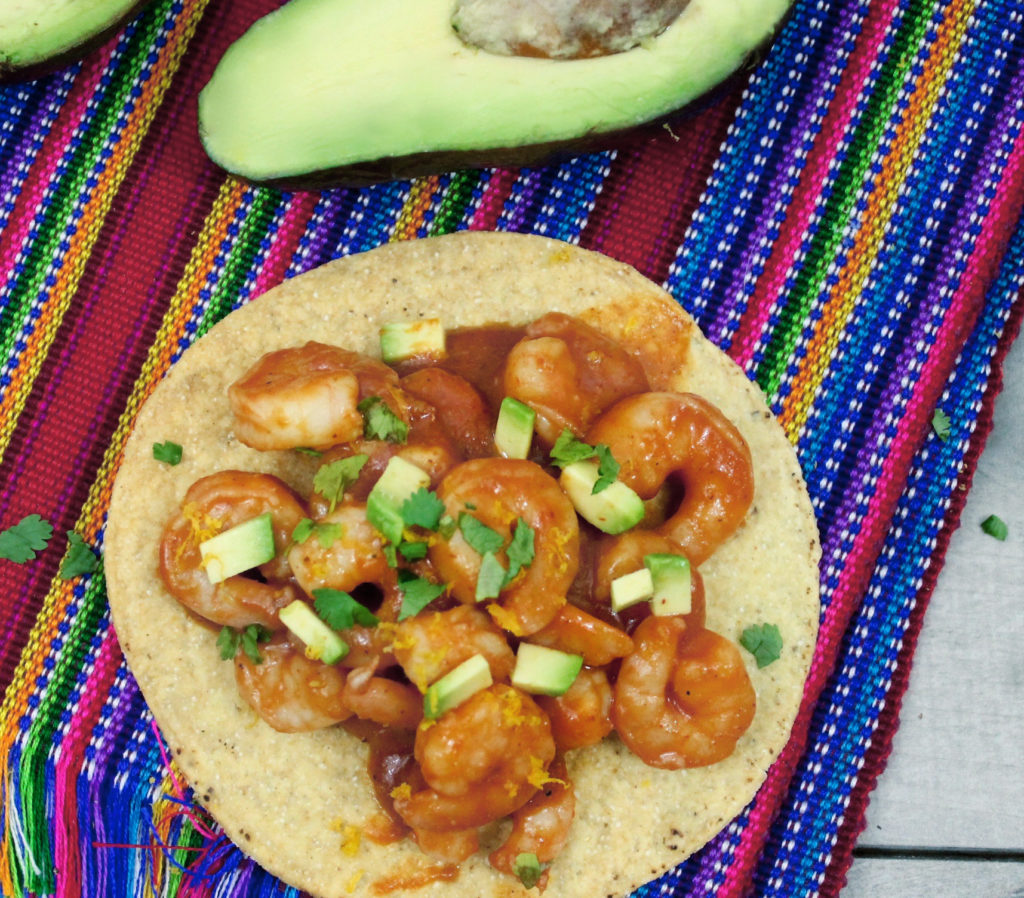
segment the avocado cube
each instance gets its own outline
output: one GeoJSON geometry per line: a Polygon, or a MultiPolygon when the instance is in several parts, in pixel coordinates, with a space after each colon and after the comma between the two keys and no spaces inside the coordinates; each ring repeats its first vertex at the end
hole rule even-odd
{"type": "Polygon", "coordinates": [[[424,716],[429,719],[436,719],[449,710],[457,706],[477,692],[490,686],[493,682],[489,664],[482,654],[476,654],[460,664],[428,687],[424,695],[424,716]]]}
{"type": "Polygon", "coordinates": [[[571,686],[582,668],[583,660],[581,656],[530,643],[521,643],[517,651],[516,662],[511,679],[512,685],[529,693],[556,696],[564,694],[571,686]]]}
{"type": "Polygon", "coordinates": [[[654,592],[650,601],[652,613],[661,616],[666,616],[689,613],[692,608],[690,563],[685,556],[674,554],[648,554],[644,559],[645,568],[650,571],[654,587],[654,592]]]}
{"type": "Polygon", "coordinates": [[[567,464],[562,470],[559,480],[560,484],[580,515],[594,526],[606,533],[613,534],[621,533],[633,527],[643,519],[645,511],[643,502],[636,492],[620,480],[616,480],[600,492],[594,493],[594,487],[599,477],[598,462],[593,458],[567,464]]]}
{"type": "Polygon", "coordinates": [[[408,322],[402,322],[386,324],[380,330],[380,348],[383,361],[390,363],[421,357],[443,358],[446,353],[446,336],[444,328],[439,317],[408,322]]]}
{"type": "Polygon", "coordinates": [[[342,660],[349,653],[349,646],[331,627],[322,620],[310,606],[301,600],[295,600],[279,612],[280,621],[300,640],[305,644],[307,657],[319,660],[326,664],[334,664],[342,660]]]}
{"type": "Polygon", "coordinates": [[[654,582],[649,568],[644,567],[632,572],[618,577],[611,582],[611,606],[613,611],[619,612],[631,606],[650,599],[654,594],[654,582]]]}
{"type": "Polygon", "coordinates": [[[405,526],[402,514],[402,506],[409,497],[419,489],[430,487],[430,476],[426,471],[396,455],[390,459],[384,471],[369,493],[367,499],[367,519],[392,543],[396,545],[402,541],[405,526]]]}
{"type": "Polygon", "coordinates": [[[199,549],[203,567],[210,582],[215,584],[272,560],[276,553],[271,513],[268,512],[246,521],[200,543],[199,549]]]}
{"type": "Polygon", "coordinates": [[[501,402],[494,435],[494,442],[499,454],[507,458],[524,459],[528,457],[532,442],[535,417],[535,410],[515,398],[506,396],[501,402]]]}

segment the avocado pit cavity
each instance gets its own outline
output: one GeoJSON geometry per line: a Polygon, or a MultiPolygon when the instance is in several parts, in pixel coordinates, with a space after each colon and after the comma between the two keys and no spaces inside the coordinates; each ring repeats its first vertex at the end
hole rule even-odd
{"type": "Polygon", "coordinates": [[[462,41],[468,45],[494,54],[559,59],[579,59],[625,52],[660,34],[677,19],[690,0],[457,0],[451,24],[462,41]]]}

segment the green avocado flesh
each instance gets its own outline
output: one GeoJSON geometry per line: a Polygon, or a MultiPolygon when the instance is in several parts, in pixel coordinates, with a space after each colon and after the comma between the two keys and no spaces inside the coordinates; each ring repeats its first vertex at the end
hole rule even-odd
{"type": "Polygon", "coordinates": [[[25,77],[51,69],[63,62],[70,62],[80,57],[146,4],[146,0],[4,0],[0,5],[0,80],[25,77]]]}
{"type": "Polygon", "coordinates": [[[287,184],[363,183],[481,165],[533,163],[557,150],[577,146],[669,115],[725,79],[759,46],[773,35],[791,0],[693,0],[667,30],[632,51],[575,61],[497,55],[465,46],[451,28],[452,0],[293,0],[255,23],[226,53],[199,98],[200,134],[209,156],[222,168],[250,180],[287,184]]]}

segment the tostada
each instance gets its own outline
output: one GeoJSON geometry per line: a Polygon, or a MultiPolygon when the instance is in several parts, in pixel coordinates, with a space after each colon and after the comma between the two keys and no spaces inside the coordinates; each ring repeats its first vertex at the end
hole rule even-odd
{"type": "Polygon", "coordinates": [[[625,895],[703,846],[752,799],[790,735],[813,653],[819,613],[817,528],[795,454],[760,393],[666,292],[624,264],[555,240],[511,234],[460,233],[387,246],[327,264],[282,284],[226,317],[185,352],[140,411],[113,492],[105,549],[111,608],[120,643],[174,758],[201,803],[242,850],[279,878],[314,895],[549,896],[625,895]],[[180,464],[157,461],[153,446],[180,444],[180,464]]]}

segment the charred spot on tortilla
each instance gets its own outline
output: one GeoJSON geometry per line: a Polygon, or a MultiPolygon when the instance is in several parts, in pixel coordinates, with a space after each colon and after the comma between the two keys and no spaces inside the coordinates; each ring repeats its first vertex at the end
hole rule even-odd
{"type": "MultiPolygon", "coordinates": [[[[294,278],[227,317],[183,355],[141,411],[115,486],[106,540],[112,615],[129,664],[169,744],[190,747],[176,761],[226,833],[272,873],[314,895],[333,898],[391,887],[396,895],[420,895],[419,874],[393,878],[392,870],[425,871],[419,843],[449,860],[426,862],[446,870],[437,895],[477,896],[520,887],[514,876],[515,823],[499,864],[503,828],[474,830],[477,818],[438,792],[426,804],[414,762],[384,790],[366,774],[407,755],[418,738],[435,764],[445,730],[469,719],[500,719],[511,737],[539,746],[519,772],[523,784],[508,805],[522,819],[547,778],[571,783],[576,807],[563,849],[552,857],[537,854],[547,896],[624,895],[699,848],[748,803],[787,739],[800,702],[817,632],[819,551],[816,526],[794,453],[756,387],[703,335],[669,295],[625,265],[556,241],[519,235],[463,233],[382,247],[294,278]],[[552,424],[575,417],[581,443],[608,443],[631,490],[664,494],[671,472],[642,476],[649,462],[642,449],[595,426],[605,416],[640,433],[646,415],[671,393],[700,397],[682,410],[692,418],[713,405],[730,424],[719,450],[740,464],[746,444],[753,473],[752,513],[692,568],[693,607],[665,617],[626,609],[617,620],[605,594],[616,577],[681,539],[697,556],[709,550],[676,513],[692,497],[650,498],[642,526],[612,537],[592,528],[565,499],[576,530],[578,561],[562,603],[546,605],[536,596],[476,600],[476,580],[457,586],[468,558],[478,570],[486,559],[501,598],[542,568],[552,528],[514,520],[529,510],[489,518],[480,473],[494,465],[509,482],[557,482],[545,439],[532,439],[525,458],[496,458],[493,442],[472,441],[484,457],[463,460],[466,444],[438,450],[444,428],[432,399],[416,399],[417,416],[404,443],[358,436],[369,460],[331,503],[313,490],[316,469],[339,455],[333,446],[313,460],[299,452],[254,449],[237,438],[227,388],[264,355],[315,340],[379,359],[382,326],[438,317],[446,325],[446,364],[462,377],[468,357],[458,335],[491,333],[501,352],[525,340],[531,353],[558,351],[549,334],[527,330],[553,308],[595,329],[640,362],[650,401],[592,410],[563,387],[534,402],[537,419],[552,424]],[[310,537],[242,576],[260,587],[254,606],[271,619],[304,593],[286,573],[289,553],[302,553],[305,575],[356,540],[373,548],[360,564],[375,586],[351,590],[352,602],[385,623],[345,629],[348,669],[294,652],[295,666],[324,683],[304,716],[342,722],[307,732],[279,732],[259,719],[240,695],[232,665],[220,661],[215,629],[179,605],[159,576],[157,555],[165,522],[177,516],[193,484],[220,471],[250,472],[269,507],[282,502],[289,520],[316,519],[340,525],[331,541],[310,537]],[[622,732],[564,752],[553,746],[543,721],[560,696],[529,694],[509,685],[514,653],[494,646],[536,643],[577,655],[565,644],[577,613],[636,641],[647,664],[662,664],[675,652],[706,652],[722,670],[750,681],[752,718],[733,715],[727,727],[740,732],[726,757],[680,771],[669,746],[645,744],[646,763],[625,745],[622,732]],[[377,695],[409,726],[422,719],[422,692],[400,666],[376,670],[382,651],[416,664],[425,688],[475,654],[483,654],[493,685],[479,685],[453,709],[389,744],[381,726],[358,717],[377,695]],[[427,542],[427,557],[406,558],[394,543],[354,513],[391,457],[402,452],[431,478],[411,519],[398,506],[395,535],[410,545],[427,542]],[[737,644],[743,631],[767,622],[777,629],[784,651],[763,668],[737,644]],[[154,491],[152,444],[169,437],[191,449],[154,491]],[[338,852],[340,834],[330,827],[339,807],[363,834],[354,853],[338,852]],[[393,840],[405,813],[416,825],[437,826],[439,808],[453,832],[393,840]],[[400,621],[401,589],[388,598],[399,574],[421,592],[400,621]],[[431,652],[460,626],[470,644],[459,655],[431,652]],[[331,704],[327,672],[340,672],[345,702],[331,704]],[[420,527],[431,493],[445,506],[428,515],[438,530],[420,527]],[[457,520],[462,512],[483,525],[467,537],[457,520]],[[452,462],[464,475],[444,483],[452,462]],[[640,800],[646,808],[642,820],[630,811],[640,800]],[[449,593],[422,592],[443,582],[449,593]]],[[[615,702],[621,679],[636,689],[639,658],[611,677],[585,664],[564,693],[615,702]]],[[[372,392],[390,412],[403,417],[403,361],[395,361],[395,379],[381,371],[372,392]]],[[[619,695],[615,717],[631,738],[646,743],[651,722],[636,703],[619,695]]],[[[476,389],[496,419],[504,372],[492,366],[476,389]]],[[[208,532],[221,510],[196,503],[187,525],[208,532]]],[[[286,634],[259,644],[261,657],[275,659],[286,634]]],[[[473,408],[464,389],[451,394],[456,408],[473,408]]],[[[273,659],[258,675],[283,669],[273,659]]],[[[451,771],[463,777],[464,756],[451,771]]],[[[436,355],[409,364],[439,363],[436,355]]]]}

